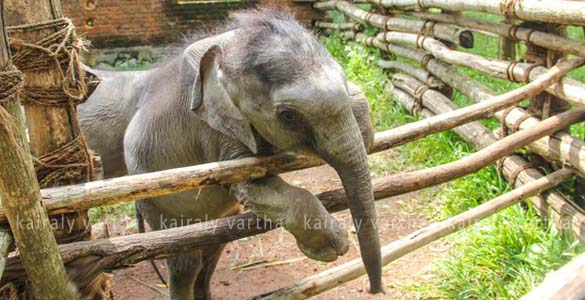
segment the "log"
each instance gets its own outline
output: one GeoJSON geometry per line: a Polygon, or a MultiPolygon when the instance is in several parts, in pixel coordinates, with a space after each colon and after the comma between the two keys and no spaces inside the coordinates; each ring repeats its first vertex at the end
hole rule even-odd
{"type": "MultiPolygon", "coordinates": [[[[18,250],[23,259],[23,263],[27,273],[32,294],[35,299],[69,299],[73,300],[78,298],[77,293],[71,287],[64,266],[58,251],[56,240],[51,229],[49,218],[41,203],[40,189],[35,173],[25,132],[24,121],[18,96],[13,95],[5,99],[6,103],[0,106],[0,198],[16,242],[18,250]]],[[[0,71],[6,70],[11,66],[9,48],[4,26],[4,2],[0,1],[0,71]]],[[[0,253],[3,265],[4,256],[9,244],[6,232],[3,232],[0,253]]]]}
{"type": "Polygon", "coordinates": [[[315,7],[321,9],[337,9],[351,18],[381,29],[403,32],[416,33],[422,30],[429,31],[428,34],[442,40],[445,40],[465,48],[473,48],[474,40],[473,35],[470,31],[455,25],[437,23],[432,26],[425,21],[393,17],[367,12],[346,1],[333,1],[331,6],[322,6],[316,3],[315,7]]]}
{"type": "MultiPolygon", "coordinates": [[[[528,149],[552,161],[572,166],[583,176],[585,176],[585,142],[565,132],[560,132],[540,140],[527,146],[528,149]]],[[[440,78],[459,91],[471,100],[477,102],[493,97],[495,94],[490,90],[475,80],[464,74],[438,61],[429,61],[428,67],[434,75],[440,78]]],[[[520,128],[528,128],[539,121],[538,118],[529,116],[522,108],[515,108],[506,115],[505,123],[510,127],[517,126],[520,128]],[[525,120],[518,125],[519,120],[525,120]]],[[[504,116],[503,112],[498,112],[494,114],[498,120],[503,121],[504,116]]]]}
{"type": "MultiPolygon", "coordinates": [[[[568,169],[562,169],[545,177],[527,184],[467,211],[444,221],[431,224],[414,232],[409,235],[382,247],[382,254],[383,266],[409,253],[443,237],[468,227],[529,197],[536,195],[553,187],[570,178],[574,174],[568,169]]],[[[307,277],[300,280],[289,286],[250,298],[252,300],[267,300],[271,299],[288,300],[294,300],[305,299],[324,292],[342,284],[355,279],[365,274],[365,269],[361,259],[356,259],[349,262],[307,277]]]]}
{"type": "Polygon", "coordinates": [[[469,18],[461,15],[454,16],[450,15],[419,12],[408,12],[407,15],[422,19],[456,25],[476,30],[483,33],[490,33],[513,40],[519,40],[529,44],[533,44],[540,47],[578,56],[585,57],[585,45],[580,41],[571,39],[557,35],[519,26],[515,27],[511,24],[490,22],[485,20],[469,18]]]}
{"type": "Polygon", "coordinates": [[[419,69],[411,65],[398,61],[392,61],[380,60],[377,65],[384,69],[391,69],[400,71],[416,78],[420,81],[424,83],[429,87],[435,89],[442,90],[447,86],[442,82],[425,70],[419,69]]]}
{"type": "Polygon", "coordinates": [[[326,29],[330,29],[342,31],[343,30],[363,31],[364,28],[361,24],[348,22],[349,23],[335,23],[319,21],[315,21],[315,27],[326,29]]]}
{"type": "MultiPolygon", "coordinates": [[[[250,213],[227,218],[200,223],[193,225],[165,230],[99,240],[60,245],[61,256],[69,264],[75,264],[75,260],[83,260],[89,257],[99,257],[98,270],[120,268],[146,259],[166,257],[190,249],[200,248],[215,243],[223,243],[269,230],[273,225],[266,225],[262,220],[250,213]]],[[[517,132],[466,157],[454,162],[431,168],[407,173],[390,175],[373,181],[373,188],[375,200],[410,192],[448,181],[474,172],[536,139],[550,134],[573,123],[585,120],[585,111],[568,111],[545,120],[528,131],[517,132]]],[[[347,209],[347,200],[343,188],[321,193],[317,196],[328,210],[332,212],[347,209]]],[[[4,280],[15,280],[20,278],[20,257],[15,254],[8,261],[4,280]]]]}
{"type": "MultiPolygon", "coordinates": [[[[283,153],[273,157],[251,158],[207,164],[158,172],[143,174],[92,182],[85,184],[44,190],[44,204],[50,215],[127,201],[144,199],[188,190],[211,184],[223,184],[262,177],[284,171],[314,166],[322,163],[321,159],[308,155],[297,155],[289,153],[283,153]]],[[[463,108],[459,111],[450,113],[427,120],[423,120],[377,134],[373,152],[381,151],[440,131],[449,129],[474,120],[490,115],[493,111],[513,105],[532,95],[537,94],[549,84],[580,64],[580,60],[576,59],[560,64],[558,68],[552,68],[550,72],[530,84],[518,89],[473,106],[463,108]]],[[[0,217],[4,216],[0,210],[0,217]]]]}
{"type": "MultiPolygon", "coordinates": [[[[532,81],[540,75],[546,72],[547,68],[540,66],[535,66],[532,64],[522,63],[486,58],[478,55],[452,50],[437,40],[430,38],[420,39],[417,35],[413,34],[394,32],[379,35],[381,39],[387,42],[394,43],[404,43],[413,46],[417,46],[417,40],[421,47],[430,52],[436,58],[450,64],[464,66],[481,72],[491,76],[515,82],[524,81],[532,81]]],[[[585,107],[585,85],[575,80],[568,78],[563,78],[559,84],[555,84],[547,88],[547,92],[562,99],[566,100],[576,107],[585,107]]]]}
{"type": "MultiPolygon", "coordinates": [[[[560,230],[568,232],[577,238],[583,243],[585,243],[585,212],[581,209],[558,193],[551,191],[543,195],[532,197],[531,201],[537,212],[544,218],[550,218],[560,230]]],[[[532,167],[527,168],[527,161],[518,155],[512,155],[503,159],[503,167],[502,172],[505,178],[512,182],[511,178],[516,178],[514,187],[527,183],[540,178],[543,176],[538,170],[532,167]]],[[[490,131],[478,122],[474,122],[456,128],[453,130],[477,149],[484,148],[497,141],[490,131]]],[[[421,110],[428,115],[440,114],[451,111],[458,108],[455,104],[447,98],[441,95],[423,95],[423,104],[432,110],[432,112],[425,109],[421,110]]],[[[406,102],[413,106],[416,101],[414,97],[399,89],[393,88],[390,84],[390,90],[392,94],[396,95],[401,103],[406,102]]]]}
{"type": "MultiPolygon", "coordinates": [[[[583,148],[585,147],[584,142],[564,132],[559,132],[548,138],[540,140],[533,144],[527,146],[528,149],[544,157],[549,158],[553,161],[564,164],[566,163],[575,168],[581,175],[585,174],[585,164],[583,148]]],[[[477,102],[496,96],[493,92],[481,84],[465,74],[446,64],[436,59],[430,59],[426,62],[427,70],[435,76],[461,92],[471,100],[477,102]]],[[[362,34],[346,33],[343,37],[350,38],[355,38],[356,41],[388,51],[396,55],[413,60],[421,64],[425,61],[426,54],[423,50],[408,48],[392,44],[386,44],[376,39],[368,37],[362,34]]],[[[525,119],[529,116],[519,108],[516,108],[511,111],[506,120],[506,124],[513,125],[520,119],[525,119]]],[[[494,115],[501,120],[502,114],[503,113],[499,112],[494,115]]],[[[538,119],[530,117],[526,122],[533,122],[538,119]]]]}
{"type": "MultiPolygon", "coordinates": [[[[404,125],[399,128],[414,135],[420,135],[427,134],[431,132],[438,132],[489,116],[494,112],[517,104],[527,98],[532,97],[540,93],[548,86],[570,71],[582,65],[585,60],[580,58],[572,61],[566,61],[566,64],[560,63],[551,69],[547,76],[540,77],[540,79],[522,87],[498,96],[492,97],[476,104],[461,108],[455,111],[449,112],[427,119],[425,123],[417,122],[404,125]]],[[[379,147],[388,148],[402,143],[397,143],[390,146],[383,143],[375,143],[374,152],[379,147]]],[[[412,93],[418,93],[417,89],[412,93]]],[[[397,132],[394,129],[391,133],[397,132]]],[[[396,140],[390,138],[386,140],[396,140]]],[[[424,95],[425,90],[421,91],[424,95]]]]}
{"type": "Polygon", "coordinates": [[[585,299],[585,275],[585,253],[584,253],[574,258],[563,267],[556,271],[547,275],[543,282],[527,294],[522,297],[521,300],[580,300],[585,299]]]}
{"type": "Polygon", "coordinates": [[[415,9],[437,8],[455,11],[469,11],[482,12],[504,16],[513,17],[521,20],[530,21],[554,23],[570,25],[585,25],[585,20],[582,15],[585,15],[585,6],[579,1],[560,0],[552,1],[545,1],[529,0],[519,1],[505,0],[501,1],[487,0],[370,0],[371,3],[382,5],[387,8],[415,9]]]}

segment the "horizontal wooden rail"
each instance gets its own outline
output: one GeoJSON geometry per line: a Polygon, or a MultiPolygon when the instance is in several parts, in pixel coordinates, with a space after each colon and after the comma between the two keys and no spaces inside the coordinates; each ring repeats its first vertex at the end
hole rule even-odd
{"type": "MultiPolygon", "coordinates": [[[[522,200],[540,193],[553,187],[570,178],[573,173],[568,169],[562,169],[547,176],[513,190],[492,200],[444,221],[435,223],[427,226],[383,247],[382,252],[383,265],[386,265],[409,253],[443,237],[468,227],[522,200]]],[[[365,269],[361,259],[356,259],[349,262],[304,278],[289,286],[251,298],[255,300],[267,300],[271,299],[288,300],[305,299],[331,289],[342,284],[355,279],[365,274],[365,269]]]]}
{"type": "MultiPolygon", "coordinates": [[[[398,44],[404,43],[413,46],[420,46],[431,53],[436,58],[450,64],[464,66],[498,78],[504,79],[517,82],[524,81],[533,81],[540,75],[547,71],[547,68],[525,63],[518,63],[509,61],[486,58],[476,54],[466,53],[450,49],[440,42],[432,38],[420,39],[418,35],[398,32],[390,32],[383,34],[378,37],[386,42],[398,44]]],[[[563,78],[560,84],[556,84],[547,88],[548,92],[568,101],[573,105],[580,107],[585,107],[585,84],[579,82],[568,78],[563,78]]]]}
{"type": "Polygon", "coordinates": [[[369,2],[389,8],[414,9],[438,8],[453,11],[469,11],[482,12],[499,15],[512,17],[528,21],[545,22],[572,25],[585,25],[585,7],[581,1],[556,0],[552,1],[526,0],[521,1],[505,0],[498,1],[492,0],[386,0],[370,0],[369,2]]]}
{"type": "Polygon", "coordinates": [[[361,24],[357,23],[335,23],[319,21],[315,21],[315,26],[319,28],[329,29],[340,30],[349,30],[362,31],[364,28],[361,24]]]}
{"type": "MultiPolygon", "coordinates": [[[[539,214],[544,218],[548,218],[552,220],[558,228],[572,234],[583,243],[585,243],[585,212],[569,201],[559,193],[550,191],[545,194],[537,196],[531,198],[531,201],[539,214]]],[[[514,187],[539,179],[543,176],[535,167],[527,167],[529,162],[517,155],[512,155],[502,159],[502,172],[505,178],[509,180],[514,187]]],[[[477,149],[484,148],[497,141],[497,140],[487,128],[478,122],[473,122],[453,129],[454,131],[477,149]]],[[[442,114],[457,109],[457,107],[452,101],[434,90],[430,90],[421,96],[424,107],[420,113],[427,118],[436,114],[442,114]]],[[[389,84],[389,90],[403,106],[410,108],[418,102],[414,97],[415,93],[413,91],[419,87],[420,83],[411,85],[411,81],[417,81],[413,79],[402,83],[410,86],[404,91],[389,84]]]]}
{"type": "MultiPolygon", "coordinates": [[[[212,184],[223,184],[258,178],[269,175],[318,165],[324,163],[318,158],[309,154],[301,154],[283,153],[270,157],[248,158],[230,161],[219,162],[144,174],[123,177],[70,186],[42,190],[43,202],[49,214],[58,214],[128,201],[139,200],[193,189],[212,184]]],[[[558,68],[554,68],[534,82],[521,88],[472,106],[428,120],[422,120],[376,134],[375,141],[372,152],[378,152],[438,132],[452,128],[488,115],[494,111],[513,105],[527,97],[536,94],[579,64],[578,59],[560,63],[558,68]]],[[[0,221],[5,217],[3,210],[0,210],[0,221]]]]}
{"type": "Polygon", "coordinates": [[[427,29],[428,24],[424,21],[411,19],[400,18],[367,12],[352,4],[346,1],[329,1],[330,6],[316,5],[319,9],[336,9],[353,19],[384,30],[388,30],[411,33],[416,33],[420,31],[428,31],[430,35],[440,39],[445,40],[465,48],[472,48],[474,44],[473,34],[469,30],[455,25],[438,23],[433,25],[432,30],[427,29]]]}
{"type": "Polygon", "coordinates": [[[469,18],[462,15],[415,12],[408,12],[407,14],[421,19],[452,24],[484,32],[488,32],[500,36],[515,40],[518,40],[541,47],[569,54],[573,54],[578,56],[585,57],[585,45],[580,41],[571,39],[550,33],[540,31],[530,28],[508,24],[502,22],[498,23],[488,21],[480,19],[469,18]]]}

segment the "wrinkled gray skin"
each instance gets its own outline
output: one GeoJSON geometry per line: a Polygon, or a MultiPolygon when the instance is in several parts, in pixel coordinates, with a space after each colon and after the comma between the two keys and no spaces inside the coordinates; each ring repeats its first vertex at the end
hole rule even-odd
{"type": "MultiPolygon", "coordinates": [[[[142,72],[99,72],[102,82],[86,103],[79,107],[79,118],[91,148],[102,155],[106,177],[119,176],[125,173],[124,160],[130,175],[250,156],[257,153],[286,150],[315,152],[336,169],[347,193],[351,212],[357,226],[361,251],[371,282],[371,292],[381,292],[381,263],[378,237],[375,225],[375,213],[365,146],[371,146],[373,135],[365,101],[351,101],[348,87],[341,68],[311,34],[285,13],[265,11],[238,14],[230,30],[192,43],[182,53],[162,67],[142,72]]],[[[242,204],[264,219],[280,223],[295,236],[300,250],[308,257],[323,261],[333,261],[348,250],[347,233],[327,212],[319,200],[306,190],[290,185],[277,176],[222,186],[209,186],[202,189],[136,202],[137,208],[153,230],[158,230],[236,214],[242,204]],[[322,228],[304,226],[307,219],[327,225],[322,228]]],[[[168,258],[171,299],[210,299],[209,285],[211,277],[224,245],[220,245],[168,258]]]]}

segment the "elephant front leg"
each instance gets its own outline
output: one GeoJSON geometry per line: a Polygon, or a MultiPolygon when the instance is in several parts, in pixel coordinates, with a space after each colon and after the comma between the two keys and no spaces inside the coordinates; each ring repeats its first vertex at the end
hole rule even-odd
{"type": "Polygon", "coordinates": [[[317,260],[329,262],[346,253],[349,247],[347,231],[330,215],[319,200],[307,190],[289,185],[277,175],[260,179],[232,184],[230,188],[232,195],[246,207],[250,209],[257,215],[267,221],[280,224],[295,237],[299,248],[307,257],[317,260]]]}

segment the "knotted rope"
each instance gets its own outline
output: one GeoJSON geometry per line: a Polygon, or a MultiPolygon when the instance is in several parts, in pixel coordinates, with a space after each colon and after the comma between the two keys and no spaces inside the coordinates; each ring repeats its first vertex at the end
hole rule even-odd
{"type": "MultiPolygon", "coordinates": [[[[55,32],[35,42],[31,42],[16,38],[9,38],[9,42],[13,53],[12,59],[15,66],[24,73],[31,72],[46,71],[56,69],[60,77],[62,90],[49,98],[54,99],[58,97],[65,98],[64,96],[71,99],[77,104],[85,100],[87,92],[87,87],[85,79],[85,73],[81,66],[80,58],[78,54],[80,50],[84,48],[81,40],[76,37],[73,24],[69,19],[64,18],[46,22],[8,27],[7,31],[9,35],[26,32],[35,32],[47,30],[56,30],[55,32]]],[[[55,93],[55,90],[48,90],[43,93],[46,94],[55,93]]],[[[29,101],[28,95],[24,93],[23,100],[29,101]]],[[[58,104],[65,104],[70,101],[64,99],[58,104]]],[[[56,105],[51,102],[46,105],[56,105]]],[[[26,91],[31,88],[27,86],[26,91]]],[[[40,98],[36,98],[37,103],[40,98]]]]}
{"type": "Polygon", "coordinates": [[[74,27],[69,19],[63,18],[45,22],[8,27],[9,40],[13,54],[12,60],[15,66],[24,73],[56,71],[60,82],[58,86],[36,86],[25,83],[20,95],[23,102],[46,106],[68,106],[72,117],[72,125],[77,132],[77,137],[70,142],[51,152],[33,159],[39,182],[42,187],[56,186],[60,183],[73,183],[81,180],[88,181],[92,180],[93,161],[85,139],[82,134],[77,118],[75,105],[85,101],[88,89],[87,88],[86,75],[81,65],[79,51],[84,49],[81,40],[76,37],[74,27]],[[14,36],[24,33],[52,32],[39,40],[32,42],[14,36]]]}
{"type": "Polygon", "coordinates": [[[513,19],[517,18],[516,12],[515,9],[516,4],[520,2],[522,0],[501,0],[500,5],[500,14],[505,17],[511,19],[513,19]]]}
{"type": "Polygon", "coordinates": [[[8,65],[4,71],[0,71],[0,105],[4,104],[8,101],[10,97],[16,94],[23,86],[23,82],[22,73],[12,65],[8,65]]]}

